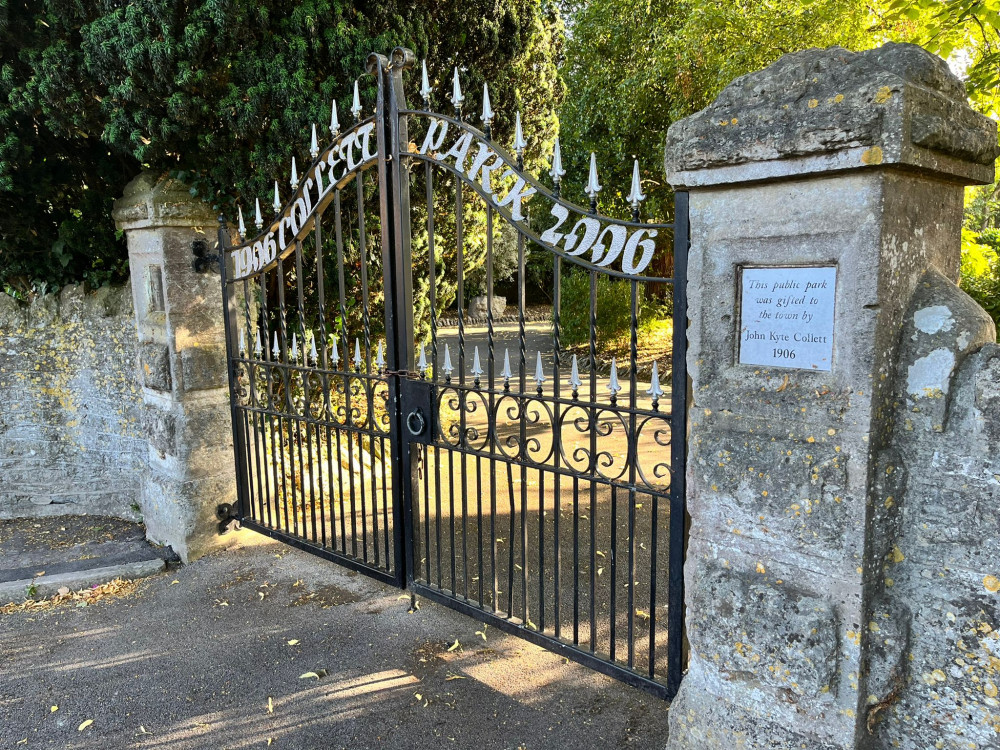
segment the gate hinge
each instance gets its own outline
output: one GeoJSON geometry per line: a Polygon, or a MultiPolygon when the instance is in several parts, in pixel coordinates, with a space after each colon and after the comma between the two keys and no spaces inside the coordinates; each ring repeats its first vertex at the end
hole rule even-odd
{"type": "Polygon", "coordinates": [[[192,253],[194,257],[192,263],[193,270],[198,273],[203,273],[210,271],[220,272],[219,264],[221,260],[221,256],[217,254],[209,254],[208,249],[208,243],[202,239],[197,239],[191,242],[192,253]]]}
{"type": "Polygon", "coordinates": [[[219,518],[218,531],[220,535],[225,535],[231,531],[241,529],[240,521],[233,505],[229,503],[223,503],[217,506],[216,511],[217,518],[219,518]]]}

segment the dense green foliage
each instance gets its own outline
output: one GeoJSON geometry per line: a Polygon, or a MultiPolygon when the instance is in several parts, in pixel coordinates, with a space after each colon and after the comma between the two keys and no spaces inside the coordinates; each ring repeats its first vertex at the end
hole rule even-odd
{"type": "MultiPolygon", "coordinates": [[[[579,346],[589,341],[590,325],[591,273],[571,272],[562,277],[560,322],[563,343],[570,347],[579,346]]],[[[623,335],[631,329],[631,284],[599,273],[596,277],[597,284],[596,295],[597,321],[596,336],[597,342],[605,342],[623,335]]],[[[643,287],[639,284],[637,305],[642,306],[643,287]]]]}
{"type": "Polygon", "coordinates": [[[910,25],[915,41],[931,51],[947,59],[954,59],[964,64],[967,91],[974,106],[986,114],[996,115],[1000,101],[1000,0],[890,0],[884,18],[893,23],[910,25]]]}
{"type": "Polygon", "coordinates": [[[625,212],[633,159],[638,157],[646,199],[644,216],[667,221],[672,215],[672,193],[664,181],[662,147],[669,124],[706,107],[733,78],[765,67],[785,53],[838,44],[853,50],[871,47],[884,39],[906,39],[915,32],[904,23],[883,20],[872,10],[880,5],[864,0],[720,0],[579,0],[567,15],[571,31],[567,40],[564,70],[568,94],[560,110],[564,162],[568,170],[567,186],[579,196],[585,183],[590,151],[597,153],[604,190],[601,195],[602,211],[625,212]]]}
{"type": "MultiPolygon", "coordinates": [[[[498,116],[494,129],[500,139],[509,140],[514,111],[522,109],[526,132],[533,134],[533,159],[554,135],[553,104],[560,92],[555,66],[560,32],[558,16],[542,7],[541,0],[404,0],[345,2],[338,0],[61,0],[0,0],[0,275],[0,282],[23,292],[42,282],[56,285],[83,278],[94,284],[121,277],[125,269],[123,242],[114,236],[110,205],[142,167],[172,171],[191,185],[192,193],[222,208],[267,195],[273,178],[285,183],[291,154],[306,164],[310,125],[328,123],[330,100],[336,97],[346,123],[353,80],[363,73],[366,55],[406,44],[427,60],[434,84],[447,83],[454,64],[468,69],[469,106],[474,106],[483,81],[488,79],[498,116]]],[[[362,75],[362,100],[370,108],[374,98],[374,80],[362,75]]],[[[417,76],[411,76],[413,99],[417,76]]]]}

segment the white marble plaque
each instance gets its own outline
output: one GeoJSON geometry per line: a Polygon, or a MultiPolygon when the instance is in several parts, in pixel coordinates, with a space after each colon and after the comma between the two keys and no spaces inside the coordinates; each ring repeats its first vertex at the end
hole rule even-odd
{"type": "Polygon", "coordinates": [[[738,363],[826,371],[832,368],[836,267],[744,267],[742,271],[741,298],[741,324],[738,363]]]}

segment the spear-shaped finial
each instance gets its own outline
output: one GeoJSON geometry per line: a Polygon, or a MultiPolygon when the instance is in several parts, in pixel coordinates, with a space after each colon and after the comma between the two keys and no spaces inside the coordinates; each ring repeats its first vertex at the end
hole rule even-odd
{"type": "Polygon", "coordinates": [[[241,356],[245,355],[246,350],[245,341],[245,334],[243,328],[239,328],[239,352],[241,356]]]}
{"type": "Polygon", "coordinates": [[[647,197],[641,191],[638,159],[635,159],[631,187],[631,191],[627,198],[632,207],[634,218],[638,217],[639,203],[647,197]]]}
{"type": "Polygon", "coordinates": [[[311,341],[309,355],[314,365],[318,363],[318,354],[316,344],[315,335],[313,332],[310,337],[311,341]]]}
{"type": "Polygon", "coordinates": [[[422,377],[425,377],[428,369],[428,363],[426,357],[425,348],[423,343],[421,343],[420,348],[420,353],[418,361],[418,369],[422,377]]]}
{"type": "Polygon", "coordinates": [[[310,154],[313,159],[317,157],[319,153],[319,148],[317,135],[317,131],[315,123],[313,123],[312,128],[310,154]]]}
{"type": "Polygon", "coordinates": [[[546,379],[544,373],[542,360],[540,351],[537,352],[535,379],[538,385],[538,391],[541,392],[543,383],[546,379]]]}
{"type": "Polygon", "coordinates": [[[612,357],[611,368],[609,380],[607,388],[611,394],[612,400],[616,399],[617,394],[621,389],[621,385],[619,384],[617,371],[616,358],[612,357]]]}
{"type": "Polygon", "coordinates": [[[509,381],[512,376],[509,353],[509,350],[505,348],[504,363],[503,369],[501,374],[504,379],[505,388],[509,386],[509,381]]]}
{"type": "Polygon", "coordinates": [[[280,350],[278,342],[278,334],[276,330],[273,339],[273,344],[272,353],[275,359],[278,359],[280,356],[280,350]]]}
{"type": "Polygon", "coordinates": [[[351,109],[355,119],[359,121],[362,112],[362,108],[360,100],[359,85],[357,78],[354,83],[354,92],[353,105],[351,109]]]}
{"type": "Polygon", "coordinates": [[[557,187],[563,177],[566,173],[562,166],[560,142],[558,137],[556,137],[554,145],[551,167],[549,173],[557,187]]]}
{"type": "Polygon", "coordinates": [[[260,200],[258,197],[255,201],[255,224],[259,232],[262,229],[263,223],[262,215],[260,205],[260,200]]]}
{"type": "Polygon", "coordinates": [[[483,94],[483,102],[482,121],[488,129],[495,115],[492,109],[489,95],[488,84],[484,83],[483,94]]]}
{"type": "Polygon", "coordinates": [[[661,388],[659,380],[658,365],[656,360],[654,360],[652,365],[651,382],[650,388],[646,390],[646,394],[652,396],[652,402],[655,410],[657,406],[659,399],[664,393],[663,389],[661,388]]]}
{"type": "Polygon", "coordinates": [[[576,397],[578,391],[582,384],[579,373],[578,360],[577,356],[575,353],[572,358],[571,369],[570,384],[572,388],[574,397],[576,397]]]}
{"type": "Polygon", "coordinates": [[[245,237],[246,231],[241,206],[238,206],[238,231],[241,238],[245,237]]]}
{"type": "Polygon", "coordinates": [[[355,369],[359,371],[362,362],[359,339],[356,337],[355,345],[354,358],[355,369]]]}
{"type": "Polygon", "coordinates": [[[297,362],[299,354],[298,342],[297,341],[297,333],[293,331],[292,347],[291,345],[290,354],[293,360],[293,361],[297,362]]]}
{"type": "Polygon", "coordinates": [[[381,372],[385,364],[383,353],[383,344],[381,340],[379,340],[377,348],[376,361],[376,365],[377,371],[381,372]]]}
{"type": "Polygon", "coordinates": [[[297,172],[296,161],[294,156],[292,156],[291,163],[291,173],[290,184],[293,191],[297,189],[299,181],[297,172]]]}
{"type": "Polygon", "coordinates": [[[331,361],[334,366],[335,370],[340,360],[336,334],[331,337],[332,346],[331,347],[331,361]]]}
{"type": "Polygon", "coordinates": [[[443,367],[443,371],[447,380],[450,380],[451,375],[454,370],[451,359],[449,346],[446,342],[445,346],[445,350],[443,367]]]}
{"type": "Polygon", "coordinates": [[[273,208],[276,214],[280,211],[281,207],[280,196],[278,184],[277,180],[275,180],[274,187],[274,191],[273,208]]]}
{"type": "Polygon", "coordinates": [[[426,64],[426,60],[422,60],[422,70],[420,94],[425,104],[425,108],[429,110],[429,98],[433,88],[430,87],[426,64]]]}
{"type": "Polygon", "coordinates": [[[335,98],[332,103],[331,112],[331,119],[329,129],[332,137],[336,138],[340,130],[340,125],[338,117],[337,106],[335,98]]]}
{"type": "Polygon", "coordinates": [[[518,157],[522,157],[527,144],[523,134],[520,112],[516,112],[514,145],[514,149],[518,157]]]}
{"type": "Polygon", "coordinates": [[[259,358],[262,351],[262,347],[260,333],[259,328],[255,333],[255,340],[254,351],[255,355],[259,358]]]}
{"type": "Polygon", "coordinates": [[[456,66],[454,70],[453,83],[453,92],[451,100],[456,109],[460,110],[465,98],[461,91],[458,66],[456,66]]]}
{"type": "Polygon", "coordinates": [[[478,346],[474,347],[474,355],[471,373],[475,380],[476,384],[478,384],[480,377],[484,371],[482,370],[478,346]]]}
{"type": "Polygon", "coordinates": [[[597,194],[603,189],[598,181],[596,159],[596,154],[592,151],[591,158],[589,176],[588,182],[586,190],[587,194],[590,198],[592,211],[596,211],[597,194]]]}

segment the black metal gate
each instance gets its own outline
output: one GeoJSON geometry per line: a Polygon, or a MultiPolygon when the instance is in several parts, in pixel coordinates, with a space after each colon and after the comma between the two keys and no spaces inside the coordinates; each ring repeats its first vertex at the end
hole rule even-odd
{"type": "Polygon", "coordinates": [[[367,67],[378,83],[374,115],[367,118],[355,88],[354,125],[341,132],[335,107],[331,119],[332,144],[321,152],[314,128],[310,166],[299,177],[293,160],[290,198],[282,205],[275,183],[274,218],[265,221],[255,206],[257,237],[248,239],[241,212],[236,243],[220,228],[240,520],[243,525],[437,601],[669,699],[676,693],[682,672],[686,398],[684,286],[688,240],[686,193],[677,193],[675,225],[640,222],[638,168],[630,196],[632,220],[614,220],[597,213],[598,179],[592,156],[589,210],[560,199],[561,161],[556,142],[550,191],[524,170],[520,120],[512,156],[491,139],[491,103],[484,95],[481,132],[465,120],[457,70],[452,90],[453,117],[431,112],[426,68],[421,83],[422,109],[407,108],[402,74],[414,64],[412,52],[399,47],[389,58],[371,55],[367,67]],[[538,310],[527,304],[529,264],[550,286],[551,307],[538,310]],[[670,285],[657,320],[643,319],[643,295],[657,285],[670,285]],[[653,260],[673,252],[673,279],[646,273],[653,260]],[[496,289],[503,282],[516,291],[515,313],[501,313],[496,289]]]}

